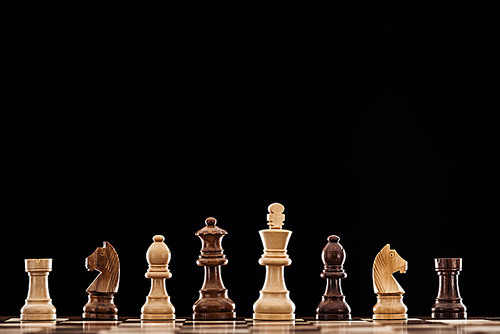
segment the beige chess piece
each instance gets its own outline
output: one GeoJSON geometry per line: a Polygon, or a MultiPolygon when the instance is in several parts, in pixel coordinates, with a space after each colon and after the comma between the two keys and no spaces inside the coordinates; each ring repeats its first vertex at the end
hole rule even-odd
{"type": "Polygon", "coordinates": [[[175,320],[175,309],[170,301],[170,297],[167,293],[165,286],[165,279],[169,278],[172,276],[169,270],[168,265],[170,261],[171,254],[169,249],[164,242],[164,237],[161,235],[155,235],[153,238],[154,241],[148,250],[146,256],[149,266],[149,268],[145,276],[151,280],[151,289],[146,301],[141,310],[141,320],[175,320]]]}
{"type": "Polygon", "coordinates": [[[373,319],[377,320],[390,319],[407,319],[407,308],[403,301],[403,295],[405,292],[392,275],[395,272],[405,273],[407,269],[407,262],[399,256],[395,250],[391,249],[388,243],[377,255],[374,261],[373,268],[373,283],[374,291],[377,296],[377,303],[373,308],[373,319]]]}
{"type": "Polygon", "coordinates": [[[52,259],[25,259],[25,268],[29,275],[29,290],[25,305],[21,308],[21,321],[52,321],[56,320],[56,309],[53,305],[49,294],[48,281],[48,276],[52,269],[52,259]]]}
{"type": "Polygon", "coordinates": [[[253,308],[254,312],[253,317],[256,320],[295,320],[295,306],[289,297],[289,292],[286,287],[283,274],[284,266],[291,265],[291,260],[286,252],[288,244],[292,231],[282,229],[283,222],[285,218],[284,212],[284,206],[278,203],[274,203],[269,206],[268,223],[270,229],[258,231],[264,246],[264,253],[259,260],[259,265],[266,265],[266,273],[265,282],[259,298],[254,304],[253,308]]]}

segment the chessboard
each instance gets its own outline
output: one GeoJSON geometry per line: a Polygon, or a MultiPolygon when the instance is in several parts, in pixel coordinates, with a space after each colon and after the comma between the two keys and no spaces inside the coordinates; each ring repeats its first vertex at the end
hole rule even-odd
{"type": "Polygon", "coordinates": [[[319,321],[312,318],[303,318],[292,321],[258,321],[247,318],[238,318],[234,320],[202,321],[194,321],[190,318],[180,318],[173,321],[156,322],[152,321],[141,321],[139,317],[133,318],[124,317],[116,321],[85,321],[77,317],[58,317],[56,321],[47,322],[41,321],[21,322],[20,318],[10,317],[0,317],[0,334],[7,333],[19,333],[94,334],[159,334],[163,333],[208,334],[224,333],[229,334],[258,333],[298,333],[302,334],[317,333],[367,334],[371,333],[382,334],[401,333],[438,334],[500,333],[500,318],[475,318],[456,320],[441,320],[425,318],[410,318],[406,320],[372,320],[368,318],[362,318],[345,321],[319,321]]]}
{"type": "Polygon", "coordinates": [[[245,317],[237,317],[234,303],[228,296],[228,291],[223,285],[220,267],[228,262],[221,246],[221,239],[227,232],[216,225],[216,219],[212,217],[205,219],[205,226],[195,234],[203,241],[197,264],[205,267],[205,278],[199,299],[194,303],[192,317],[180,317],[175,314],[175,309],[166,290],[165,280],[172,276],[169,269],[170,253],[163,235],[155,235],[146,255],[148,270],[145,276],[151,280],[151,289],[138,317],[121,317],[113,300],[118,291],[120,267],[118,254],[114,247],[106,241],[85,259],[87,270],[100,272],[87,290],[89,300],[84,306],[81,318],[61,317],[52,303],[48,287],[48,276],[52,269],[52,258],[24,259],[29,278],[28,297],[18,317],[0,317],[0,333],[91,333],[194,333],[403,333],[500,333],[500,318],[470,318],[460,295],[458,279],[462,266],[462,258],[434,258],[434,264],[439,277],[439,287],[436,302],[429,311],[430,318],[420,317],[408,317],[408,309],[403,302],[404,290],[391,274],[396,272],[406,273],[407,262],[387,243],[376,256],[373,265],[373,288],[378,300],[373,309],[373,314],[358,318],[352,318],[351,310],[341,289],[341,280],[347,277],[343,267],[345,252],[336,235],[330,235],[321,255],[324,266],[321,276],[326,280],[326,289],[316,310],[315,318],[297,317],[284,280],[284,267],[292,264],[286,249],[292,231],[282,228],[285,215],[283,205],[276,203],[269,205],[268,223],[270,228],[259,231],[264,247],[264,253],[258,263],[266,267],[266,277],[258,299],[253,306],[253,314],[244,313],[245,317]]]}

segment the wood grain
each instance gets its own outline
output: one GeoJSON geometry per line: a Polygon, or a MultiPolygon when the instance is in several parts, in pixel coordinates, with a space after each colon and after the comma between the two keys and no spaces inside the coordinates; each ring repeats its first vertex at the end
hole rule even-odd
{"type": "Polygon", "coordinates": [[[403,301],[404,290],[394,278],[392,274],[396,272],[405,273],[407,269],[407,263],[395,250],[391,249],[388,243],[377,255],[374,261],[373,268],[373,283],[374,291],[377,296],[377,303],[373,308],[373,319],[377,320],[388,319],[407,319],[407,308],[403,301]]]}
{"type": "Polygon", "coordinates": [[[118,255],[113,246],[108,242],[104,240],[103,247],[97,247],[95,251],[86,259],[86,266],[89,271],[96,270],[100,272],[96,278],[86,290],[89,295],[89,299],[83,310],[83,319],[118,320],[118,309],[114,303],[114,296],[118,290],[120,270],[120,265],[118,255]]]}
{"type": "Polygon", "coordinates": [[[29,276],[29,289],[27,298],[24,306],[22,307],[20,316],[22,321],[56,321],[56,309],[53,305],[50,297],[48,285],[48,276],[52,269],[52,259],[25,259],[25,268],[29,276]]]}
{"type": "Polygon", "coordinates": [[[431,317],[439,319],[465,319],[467,316],[466,308],[460,295],[458,278],[461,270],[462,270],[462,258],[437,258],[434,260],[435,264],[435,269],[439,277],[439,288],[436,300],[431,310],[431,317]]]}
{"type": "Polygon", "coordinates": [[[323,248],[322,255],[322,259],[324,267],[321,277],[326,279],[326,289],[321,301],[316,310],[316,318],[319,320],[347,320],[351,318],[350,309],[342,292],[341,284],[341,280],[347,277],[343,267],[345,259],[345,251],[339,242],[340,238],[335,235],[329,236],[327,245],[323,248]]]}
{"type": "Polygon", "coordinates": [[[148,249],[146,256],[149,268],[145,275],[146,278],[151,279],[151,290],[146,298],[146,302],[141,309],[141,320],[175,320],[175,308],[171,302],[165,286],[165,279],[171,278],[172,275],[168,267],[171,257],[171,252],[164,242],[165,238],[161,235],[155,235],[153,238],[153,242],[148,249]]]}
{"type": "Polygon", "coordinates": [[[223,283],[221,273],[221,266],[228,263],[221,244],[222,239],[228,232],[215,225],[217,222],[215,218],[210,217],[205,220],[206,226],[196,232],[202,243],[202,247],[200,253],[197,264],[204,267],[204,282],[198,299],[193,306],[193,318],[196,320],[214,320],[233,319],[236,317],[235,304],[228,296],[228,292],[223,283]]]}
{"type": "Polygon", "coordinates": [[[264,248],[264,253],[259,260],[260,265],[266,266],[266,275],[263,288],[260,292],[260,296],[253,306],[254,311],[253,318],[256,320],[295,320],[295,306],[289,296],[289,292],[286,287],[284,277],[284,266],[291,265],[291,260],[286,252],[288,244],[292,231],[282,229],[284,218],[284,206],[278,203],[274,203],[269,206],[268,223],[270,229],[258,231],[260,235],[264,248]]]}

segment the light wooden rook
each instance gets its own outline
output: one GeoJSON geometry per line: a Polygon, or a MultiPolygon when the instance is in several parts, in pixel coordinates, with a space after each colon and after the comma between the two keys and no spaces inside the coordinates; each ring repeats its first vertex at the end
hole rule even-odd
{"type": "Polygon", "coordinates": [[[289,292],[286,287],[283,273],[284,267],[291,264],[291,260],[286,252],[288,243],[292,232],[281,228],[285,219],[284,210],[284,206],[278,203],[274,203],[269,206],[268,223],[270,229],[258,231],[264,246],[264,253],[259,260],[259,265],[266,265],[266,275],[263,288],[260,292],[260,297],[254,304],[253,308],[254,312],[253,317],[256,320],[295,320],[295,306],[289,297],[289,292]]]}
{"type": "Polygon", "coordinates": [[[407,319],[407,308],[402,299],[405,292],[391,274],[395,272],[405,273],[407,269],[407,262],[402,258],[398,254],[395,250],[391,249],[388,243],[377,255],[374,261],[373,268],[373,283],[374,291],[377,296],[377,303],[373,308],[373,319],[377,320],[388,319],[407,319]]]}
{"type": "Polygon", "coordinates": [[[165,280],[172,276],[168,266],[171,256],[170,250],[164,242],[164,237],[161,235],[155,235],[153,238],[154,241],[149,248],[146,256],[149,266],[149,268],[145,275],[147,278],[151,279],[151,287],[150,292],[146,299],[146,301],[141,310],[141,320],[171,320],[175,319],[175,309],[165,288],[165,280]]]}
{"type": "Polygon", "coordinates": [[[26,259],[25,264],[26,272],[28,272],[29,278],[29,290],[25,305],[21,308],[21,321],[52,321],[56,320],[56,308],[52,305],[52,301],[49,294],[48,281],[48,276],[52,269],[52,259],[26,259]]]}

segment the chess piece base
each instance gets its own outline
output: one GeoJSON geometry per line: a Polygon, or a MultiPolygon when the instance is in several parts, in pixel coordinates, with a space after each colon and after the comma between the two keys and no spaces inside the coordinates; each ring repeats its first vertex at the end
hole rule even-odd
{"type": "Polygon", "coordinates": [[[373,308],[373,320],[403,320],[407,319],[407,309],[406,305],[402,301],[403,297],[403,293],[379,293],[377,296],[377,304],[373,308]]]}
{"type": "MultiPolygon", "coordinates": [[[[235,305],[233,301],[227,297],[227,290],[224,288],[218,288],[220,289],[200,290],[200,299],[197,300],[193,306],[193,320],[221,320],[234,319],[236,318],[235,305]]],[[[220,284],[216,283],[214,284],[218,285],[220,284]]]]}
{"type": "Polygon", "coordinates": [[[175,320],[175,314],[142,314],[141,316],[141,320],[175,320]]]}
{"type": "Polygon", "coordinates": [[[317,320],[351,320],[350,314],[317,314],[316,317],[317,320]]]}
{"type": "Polygon", "coordinates": [[[56,320],[56,311],[55,307],[51,303],[51,299],[42,299],[40,300],[26,300],[26,303],[21,310],[21,316],[20,314],[21,321],[52,321],[56,320]]]}
{"type": "MultiPolygon", "coordinates": [[[[316,318],[319,320],[347,320],[351,319],[350,308],[346,302],[344,297],[339,290],[334,293],[326,294],[323,297],[323,299],[318,306],[316,312],[316,318]]],[[[341,286],[337,285],[339,288],[341,286]]]]}
{"type": "Polygon", "coordinates": [[[219,312],[215,313],[193,313],[193,319],[196,320],[220,320],[235,319],[236,317],[236,312],[219,312]]]}
{"type": "Polygon", "coordinates": [[[467,316],[466,312],[454,313],[437,313],[433,312],[430,316],[434,319],[466,319],[467,317],[467,316]]]}
{"type": "Polygon", "coordinates": [[[114,296],[112,295],[94,295],[90,294],[89,297],[89,302],[84,306],[83,319],[104,320],[118,320],[118,309],[113,302],[114,296]]]}
{"type": "Polygon", "coordinates": [[[146,302],[141,309],[141,320],[160,320],[164,319],[167,320],[171,320],[175,319],[175,309],[171,302],[169,296],[165,296],[155,297],[151,294],[147,298],[146,302]]]}
{"type": "Polygon", "coordinates": [[[83,312],[82,318],[86,320],[118,320],[118,315],[112,314],[93,313],[85,312],[84,314],[83,312]]]}
{"type": "Polygon", "coordinates": [[[394,314],[374,314],[373,316],[373,320],[407,320],[408,318],[406,313],[402,313],[398,314],[396,313],[394,314]]]}
{"type": "Polygon", "coordinates": [[[462,303],[462,298],[457,298],[452,300],[439,300],[441,299],[436,300],[436,304],[432,307],[431,312],[431,317],[438,319],[466,319],[467,317],[466,307],[462,303]]]}
{"type": "Polygon", "coordinates": [[[21,321],[56,321],[56,314],[21,314],[21,321]]]}
{"type": "MultiPolygon", "coordinates": [[[[286,290],[282,291],[270,291],[260,290],[260,298],[254,304],[254,308],[253,319],[258,320],[295,320],[295,305],[289,298],[289,291],[286,290]]],[[[277,267],[281,269],[283,267],[277,267]]]]}
{"type": "Polygon", "coordinates": [[[288,314],[270,313],[253,313],[253,319],[256,320],[295,320],[295,314],[288,314]]]}

